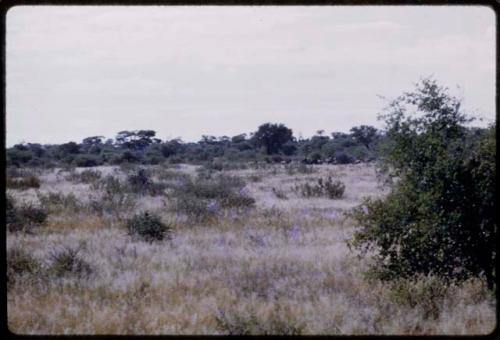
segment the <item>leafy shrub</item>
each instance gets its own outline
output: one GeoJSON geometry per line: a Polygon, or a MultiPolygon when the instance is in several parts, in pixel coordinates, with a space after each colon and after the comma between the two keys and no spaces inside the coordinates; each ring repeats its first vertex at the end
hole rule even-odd
{"type": "Polygon", "coordinates": [[[147,211],[141,214],[133,216],[131,219],[127,220],[126,225],[128,232],[128,234],[134,237],[139,237],[147,242],[160,241],[164,239],[169,237],[171,230],[171,226],[163,223],[162,222],[159,216],[158,216],[147,211]]]}
{"type": "Polygon", "coordinates": [[[485,276],[491,289],[495,281],[496,235],[496,152],[495,127],[490,127],[479,140],[469,138],[464,124],[471,120],[460,110],[460,101],[448,95],[446,90],[430,80],[423,80],[414,93],[407,93],[393,101],[385,118],[390,142],[385,145],[384,160],[388,176],[399,178],[386,198],[367,200],[351,214],[359,226],[351,244],[361,251],[374,250],[376,254],[372,271],[377,272],[381,279],[394,279],[432,273],[444,279],[462,280],[471,277],[485,276]],[[408,106],[416,107],[411,111],[408,106]]]}
{"type": "Polygon", "coordinates": [[[40,272],[41,266],[39,261],[30,254],[21,248],[17,247],[14,247],[7,250],[7,284],[9,288],[16,283],[20,279],[18,278],[35,275],[40,272]]]}
{"type": "Polygon", "coordinates": [[[332,177],[328,176],[325,181],[323,178],[318,178],[317,183],[313,184],[306,183],[295,186],[294,190],[304,197],[318,197],[325,196],[331,199],[338,199],[342,197],[344,193],[345,189],[345,185],[341,181],[337,180],[333,181],[332,177]]]}
{"type": "Polygon", "coordinates": [[[24,178],[12,178],[8,177],[6,183],[7,188],[24,190],[32,188],[39,188],[40,186],[40,181],[37,176],[32,175],[31,176],[24,178]]]}
{"type": "Polygon", "coordinates": [[[49,273],[57,277],[75,276],[79,278],[89,277],[93,270],[89,263],[82,258],[80,254],[81,247],[73,248],[68,246],[64,246],[59,248],[53,248],[49,255],[51,263],[49,270],[49,273]]]}
{"type": "Polygon", "coordinates": [[[17,207],[16,204],[11,196],[7,196],[6,201],[6,228],[11,232],[23,232],[30,233],[37,227],[41,226],[46,221],[48,214],[44,208],[36,207],[30,203],[24,203],[17,207]]]}

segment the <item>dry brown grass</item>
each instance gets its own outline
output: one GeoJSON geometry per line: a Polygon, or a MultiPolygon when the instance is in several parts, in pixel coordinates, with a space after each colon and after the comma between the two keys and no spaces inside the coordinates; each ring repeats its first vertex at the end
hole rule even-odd
{"type": "MultiPolygon", "coordinates": [[[[86,278],[68,276],[61,279],[46,275],[17,281],[8,292],[8,324],[11,331],[20,334],[221,334],[232,333],[373,334],[487,334],[495,328],[495,300],[480,280],[472,280],[460,285],[449,287],[434,300],[414,303],[401,291],[398,296],[390,285],[363,279],[366,264],[349,251],[345,242],[352,234],[352,225],[343,217],[342,212],[358,204],[363,196],[385,194],[376,182],[374,168],[370,165],[342,165],[338,166],[318,166],[318,173],[287,175],[282,167],[275,170],[259,170],[263,181],[248,183],[247,189],[256,200],[257,207],[248,213],[224,213],[216,220],[194,225],[171,211],[168,197],[140,197],[136,210],[153,210],[174,224],[173,238],[167,241],[149,243],[131,240],[122,224],[112,218],[78,214],[51,215],[45,227],[33,235],[7,234],[7,248],[20,247],[33,255],[45,270],[50,266],[49,253],[57,246],[81,247],[81,255],[93,269],[92,275],[86,278]],[[293,184],[331,173],[346,184],[345,197],[339,201],[322,198],[303,199],[292,192],[293,184]],[[289,199],[281,200],[272,193],[273,185],[284,191],[289,199]],[[435,309],[429,314],[429,306],[435,309]]],[[[42,174],[40,191],[74,192],[78,196],[86,196],[91,187],[84,184],[72,185],[54,172],[42,174]]],[[[11,192],[19,199],[36,200],[36,192],[31,189],[24,192],[11,192]]],[[[433,278],[422,278],[415,286],[407,285],[409,291],[430,284],[433,278]]],[[[241,176],[250,176],[255,169],[229,172],[241,176]]],[[[192,165],[176,170],[194,174],[192,165]]],[[[104,168],[102,172],[117,173],[111,168],[104,168]]]]}

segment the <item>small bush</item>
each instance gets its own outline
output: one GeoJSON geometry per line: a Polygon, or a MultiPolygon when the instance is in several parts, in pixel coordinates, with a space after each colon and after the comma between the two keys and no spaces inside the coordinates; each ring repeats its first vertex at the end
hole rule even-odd
{"type": "Polygon", "coordinates": [[[8,250],[7,253],[7,284],[9,288],[18,281],[20,277],[23,277],[35,275],[40,271],[41,267],[40,263],[30,254],[21,248],[16,247],[8,250]]]}
{"type": "Polygon", "coordinates": [[[323,178],[319,178],[316,184],[312,184],[306,183],[299,185],[295,186],[294,190],[302,196],[305,197],[320,197],[325,196],[331,199],[337,199],[342,198],[345,190],[345,185],[341,181],[337,180],[333,181],[332,177],[328,176],[325,181],[323,178]]]}
{"type": "Polygon", "coordinates": [[[391,283],[389,297],[394,302],[412,308],[422,308],[424,319],[430,318],[434,319],[438,318],[443,300],[448,290],[448,285],[437,277],[430,276],[428,277],[421,276],[413,279],[399,279],[391,283]]]}
{"type": "Polygon", "coordinates": [[[277,198],[285,200],[288,199],[288,198],[284,192],[283,190],[272,187],[272,191],[277,198]]]}
{"type": "Polygon", "coordinates": [[[150,173],[144,169],[140,169],[133,173],[128,176],[127,180],[132,192],[140,194],[148,194],[154,196],[162,194],[166,186],[160,183],[156,183],[152,181],[150,173]]]}
{"type": "Polygon", "coordinates": [[[220,309],[216,317],[217,329],[222,333],[228,335],[301,335],[305,327],[304,323],[299,323],[292,319],[294,318],[289,318],[283,312],[281,307],[277,305],[270,316],[266,317],[259,315],[253,311],[249,311],[248,313],[243,313],[236,310],[229,313],[220,309]]]}
{"type": "Polygon", "coordinates": [[[337,164],[346,164],[353,163],[354,159],[343,151],[340,151],[336,153],[334,158],[337,164]]]}
{"type": "Polygon", "coordinates": [[[195,181],[190,179],[186,181],[179,182],[173,189],[171,195],[174,200],[174,210],[184,213],[198,221],[208,219],[217,215],[220,209],[231,208],[249,208],[253,206],[255,202],[253,198],[249,196],[244,188],[246,184],[242,179],[235,177],[221,175],[211,178],[205,178],[199,175],[195,181]]]}
{"type": "Polygon", "coordinates": [[[46,210],[40,207],[36,207],[29,203],[24,203],[17,207],[12,197],[7,196],[6,203],[6,228],[11,232],[23,232],[30,233],[37,227],[41,226],[46,221],[48,214],[46,210]]]}
{"type": "Polygon", "coordinates": [[[308,165],[303,163],[289,163],[284,166],[285,170],[288,175],[301,174],[311,174],[317,171],[312,165],[308,165]]]}
{"type": "Polygon", "coordinates": [[[116,218],[121,219],[123,213],[131,211],[135,207],[136,203],[133,196],[130,192],[130,190],[127,186],[114,176],[109,175],[92,185],[92,190],[103,192],[99,197],[90,197],[88,204],[90,210],[101,215],[107,213],[114,215],[116,218]]]}
{"type": "Polygon", "coordinates": [[[92,272],[92,267],[81,257],[80,253],[81,247],[75,248],[64,246],[64,247],[53,249],[49,255],[51,263],[49,270],[49,273],[57,277],[63,277],[74,276],[81,278],[88,277],[92,272]]]}
{"type": "Polygon", "coordinates": [[[47,209],[52,213],[69,212],[78,212],[82,208],[82,204],[80,202],[73,193],[65,194],[58,192],[48,192],[47,194],[37,193],[37,196],[42,206],[47,209]]]}
{"type": "Polygon", "coordinates": [[[100,171],[97,170],[87,169],[79,173],[75,171],[73,171],[68,175],[64,178],[67,180],[76,183],[80,183],[89,184],[94,182],[100,179],[102,175],[100,171]]]}
{"type": "Polygon", "coordinates": [[[126,225],[129,235],[135,237],[139,237],[147,242],[160,241],[166,238],[170,237],[171,230],[171,226],[166,224],[162,223],[160,217],[149,212],[145,212],[135,216],[128,220],[127,219],[126,225]]]}
{"type": "Polygon", "coordinates": [[[13,189],[24,190],[32,188],[34,188],[38,189],[40,186],[40,181],[37,176],[32,175],[31,176],[24,178],[7,178],[6,184],[7,188],[13,189]]]}

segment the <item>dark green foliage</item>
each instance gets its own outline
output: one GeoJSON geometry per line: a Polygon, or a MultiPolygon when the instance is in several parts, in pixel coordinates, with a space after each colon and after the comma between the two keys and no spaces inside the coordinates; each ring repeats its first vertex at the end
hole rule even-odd
{"type": "Polygon", "coordinates": [[[6,181],[6,184],[7,188],[14,189],[24,190],[32,188],[39,188],[40,186],[40,181],[37,176],[32,175],[31,176],[23,178],[12,178],[8,177],[6,181]]]}
{"type": "Polygon", "coordinates": [[[82,258],[80,254],[81,247],[74,248],[66,246],[62,247],[53,249],[49,255],[51,263],[49,270],[49,273],[57,277],[64,277],[73,276],[79,278],[87,278],[93,271],[89,263],[82,258]]]}
{"type": "Polygon", "coordinates": [[[270,155],[282,151],[285,144],[289,142],[293,141],[292,130],[288,128],[282,124],[275,124],[267,123],[259,126],[258,131],[254,134],[253,139],[256,145],[259,146],[264,147],[266,154],[270,155]]]}
{"type": "Polygon", "coordinates": [[[305,197],[320,197],[325,196],[331,199],[338,199],[342,197],[344,193],[345,189],[345,185],[341,181],[337,180],[334,181],[330,175],[326,179],[318,178],[316,184],[312,184],[306,183],[299,185],[295,186],[294,190],[302,196],[305,197]]]}
{"type": "Polygon", "coordinates": [[[16,247],[8,249],[7,254],[7,285],[10,289],[20,278],[24,278],[32,276],[36,276],[40,272],[41,266],[38,260],[33,257],[32,255],[21,248],[16,247]]]}
{"type": "Polygon", "coordinates": [[[360,126],[354,127],[350,130],[353,138],[357,141],[363,145],[368,149],[370,149],[371,144],[376,140],[377,136],[377,129],[372,126],[362,125],[360,126]]]}
{"type": "Polygon", "coordinates": [[[8,231],[13,232],[22,232],[31,233],[36,228],[42,225],[46,221],[48,214],[44,208],[34,206],[30,203],[23,203],[17,207],[14,199],[10,196],[6,196],[6,226],[8,231]]]}
{"type": "Polygon", "coordinates": [[[159,241],[170,237],[171,230],[171,226],[165,224],[161,221],[160,217],[156,215],[146,211],[146,212],[134,216],[126,222],[126,226],[128,231],[128,234],[134,237],[138,237],[148,242],[159,241]]]}
{"type": "Polygon", "coordinates": [[[393,102],[384,118],[386,122],[389,141],[385,146],[385,170],[389,176],[399,178],[387,198],[368,200],[351,214],[359,226],[352,244],[362,251],[372,249],[377,252],[372,270],[383,280],[432,273],[446,279],[462,280],[472,276],[485,276],[491,287],[495,277],[494,267],[496,254],[495,240],[497,227],[496,212],[496,157],[495,127],[490,127],[481,138],[469,138],[468,131],[463,125],[471,120],[460,110],[460,101],[448,95],[446,90],[431,80],[423,80],[414,93],[406,93],[393,102]],[[416,114],[409,114],[408,106],[414,106],[416,114]]]}

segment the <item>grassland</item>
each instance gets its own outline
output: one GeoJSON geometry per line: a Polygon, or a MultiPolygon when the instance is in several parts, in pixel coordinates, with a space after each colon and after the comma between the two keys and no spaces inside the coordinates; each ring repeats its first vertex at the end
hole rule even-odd
{"type": "Polygon", "coordinates": [[[353,223],[342,214],[360,203],[363,197],[383,195],[387,192],[377,181],[374,164],[353,164],[349,165],[318,165],[304,169],[273,165],[263,167],[220,171],[226,175],[243,178],[245,195],[255,198],[254,206],[224,209],[217,207],[207,219],[194,219],[180,211],[169,188],[177,182],[197,176],[196,166],[182,165],[170,168],[148,167],[154,183],[165,183],[164,195],[126,194],[113,212],[97,210],[95,206],[108,204],[98,184],[106,174],[124,180],[133,169],[114,167],[97,167],[102,176],[78,181],[82,168],[73,173],[57,169],[40,171],[35,174],[40,182],[39,188],[7,190],[19,202],[30,202],[37,205],[44,196],[49,214],[46,222],[31,233],[7,232],[7,245],[10,265],[18,259],[11,254],[24,253],[33,264],[34,270],[19,270],[9,278],[8,301],[8,326],[12,332],[20,334],[430,334],[487,334],[496,327],[495,300],[483,281],[475,280],[447,286],[433,277],[424,277],[414,282],[381,283],[364,277],[369,259],[361,259],[346,246],[353,232],[353,223]],[[155,242],[140,241],[128,235],[123,223],[134,214],[146,210],[159,215],[172,229],[171,238],[155,242]],[[342,198],[303,197],[296,186],[329,176],[344,182],[345,192],[342,198]],[[59,256],[69,249],[75,251],[74,258],[82,265],[66,271],[57,267],[59,256]],[[59,203],[47,198],[50,192],[63,194],[59,203]],[[92,201],[96,202],[93,210],[87,208],[92,201]]]}

